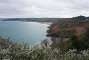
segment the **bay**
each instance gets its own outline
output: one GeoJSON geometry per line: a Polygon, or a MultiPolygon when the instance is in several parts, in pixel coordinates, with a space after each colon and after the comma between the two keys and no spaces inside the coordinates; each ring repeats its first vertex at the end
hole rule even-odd
{"type": "Polygon", "coordinates": [[[45,32],[49,29],[48,28],[49,25],[45,23],[44,25],[44,23],[34,22],[28,22],[14,21],[0,21],[0,36],[5,37],[3,38],[8,38],[9,36],[10,40],[11,40],[15,42],[18,42],[23,43],[21,42],[28,43],[30,45],[38,44],[43,40],[47,38],[46,35],[47,33],[45,32]]]}

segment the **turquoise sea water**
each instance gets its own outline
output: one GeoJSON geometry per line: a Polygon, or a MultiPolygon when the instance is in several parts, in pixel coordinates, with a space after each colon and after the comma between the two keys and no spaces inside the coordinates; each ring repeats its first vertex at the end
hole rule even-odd
{"type": "Polygon", "coordinates": [[[50,25],[36,22],[28,22],[14,21],[0,21],[0,36],[7,38],[7,37],[11,38],[9,39],[12,40],[16,42],[23,42],[27,43],[31,45],[39,43],[43,40],[47,38],[46,36],[46,32],[48,28],[48,26],[50,25]]]}

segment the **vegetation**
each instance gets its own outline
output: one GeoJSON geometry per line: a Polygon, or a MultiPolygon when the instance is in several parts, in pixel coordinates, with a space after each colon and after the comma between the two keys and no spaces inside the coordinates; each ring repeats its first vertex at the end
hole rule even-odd
{"type": "Polygon", "coordinates": [[[48,33],[47,36],[52,38],[52,42],[53,42],[51,46],[52,48],[55,47],[53,48],[59,47],[59,48],[72,49],[77,49],[78,51],[81,50],[79,51],[84,50],[85,50],[89,48],[89,27],[87,25],[88,22],[83,21],[85,22],[83,22],[82,20],[86,20],[86,17],[84,16],[79,16],[71,18],[74,19],[72,23],[70,22],[71,23],[65,22],[64,24],[60,24],[60,20],[59,23],[54,23],[50,26],[48,31],[46,32],[48,33]],[[65,42],[67,46],[66,48],[65,47],[65,42]],[[76,24],[74,23],[76,22],[79,22],[76,24]],[[55,41],[56,42],[58,43],[56,45],[55,41]],[[59,43],[57,41],[61,41],[59,43]],[[81,24],[81,20],[82,22],[81,24]],[[67,42],[66,40],[67,38],[67,42]],[[75,22],[74,21],[75,19],[75,22]],[[70,25],[72,26],[69,26],[70,25]],[[70,27],[67,27],[68,26],[70,27]],[[79,28],[81,29],[78,29],[79,28]]]}
{"type": "Polygon", "coordinates": [[[87,19],[87,17],[80,15],[81,16],[74,17],[71,19],[76,20],[83,20],[87,19]]]}
{"type": "MultiPolygon", "coordinates": [[[[15,43],[15,46],[14,47],[10,47],[10,45],[8,48],[4,48],[0,49],[0,60],[6,59],[11,60],[60,60],[58,59],[63,60],[82,60],[80,59],[84,60],[88,60],[89,58],[89,50],[88,49],[86,50],[79,51],[83,54],[74,53],[74,51],[77,51],[74,49],[70,49],[67,51],[64,50],[64,51],[59,48],[53,48],[55,49],[49,48],[39,48],[35,47],[37,48],[33,47],[34,48],[28,48],[28,47],[25,43],[24,45],[15,43]]],[[[73,35],[71,39],[73,40],[74,36],[73,35]]],[[[7,43],[8,41],[7,40],[9,39],[6,39],[7,43]]],[[[14,44],[13,42],[12,46],[14,44]]],[[[75,48],[75,45],[74,46],[75,48]]]]}
{"type": "MultiPolygon", "coordinates": [[[[12,52],[9,47],[8,53],[3,53],[5,54],[1,53],[0,54],[0,60],[4,59],[17,60],[60,60],[58,59],[63,60],[82,60],[80,59],[84,60],[88,60],[89,58],[89,50],[86,50],[87,54],[86,53],[82,54],[77,54],[72,51],[74,50],[69,50],[68,52],[64,52],[64,55],[61,50],[56,48],[54,49],[49,48],[41,49],[37,48],[39,49],[24,49],[15,51],[14,52],[12,48],[12,52]]],[[[85,51],[81,51],[82,53],[85,51]]],[[[7,50],[7,49],[6,48],[6,50],[7,50]]],[[[1,51],[0,50],[0,52],[1,52],[1,51]]]]}
{"type": "MultiPolygon", "coordinates": [[[[45,49],[42,45],[42,47],[36,47],[38,46],[30,48],[27,44],[21,44],[10,42],[9,38],[7,39],[3,39],[5,38],[0,37],[0,47],[1,45],[0,50],[0,60],[6,59],[11,60],[89,60],[89,28],[87,28],[86,32],[82,33],[78,36],[76,35],[74,31],[71,31],[66,28],[65,29],[64,23],[61,28],[62,29],[56,29],[61,27],[59,26],[54,26],[50,27],[49,26],[48,34],[47,36],[52,38],[52,43],[48,48],[48,44],[46,40],[45,39],[42,43],[45,45],[45,49]],[[54,27],[56,28],[54,29],[53,27],[54,27]],[[58,31],[59,30],[61,31],[58,31]]],[[[80,20],[78,19],[82,20],[86,18],[83,16],[77,16],[79,17],[75,17],[72,19],[76,19],[80,20]]],[[[59,23],[58,25],[60,25],[59,23]]]]}

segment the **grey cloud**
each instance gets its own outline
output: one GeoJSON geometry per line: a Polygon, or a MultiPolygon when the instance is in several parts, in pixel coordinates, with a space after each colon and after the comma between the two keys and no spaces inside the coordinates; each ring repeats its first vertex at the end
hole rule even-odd
{"type": "Polygon", "coordinates": [[[89,2],[88,0],[0,0],[0,17],[70,17],[78,15],[84,15],[88,16],[89,14],[89,4],[88,6],[89,2]]]}

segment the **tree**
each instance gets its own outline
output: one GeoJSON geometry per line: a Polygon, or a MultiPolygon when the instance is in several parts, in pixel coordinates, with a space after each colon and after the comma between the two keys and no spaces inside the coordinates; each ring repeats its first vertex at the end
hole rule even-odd
{"type": "Polygon", "coordinates": [[[82,35],[80,41],[81,39],[81,49],[84,50],[89,48],[89,27],[86,32],[87,33],[85,33],[82,35]]]}
{"type": "Polygon", "coordinates": [[[85,16],[79,15],[81,16],[73,17],[74,20],[85,20],[87,18],[85,16]]]}
{"type": "Polygon", "coordinates": [[[85,50],[89,48],[89,27],[86,32],[80,35],[80,37],[78,37],[75,35],[74,34],[70,36],[70,40],[69,38],[71,44],[70,45],[70,50],[72,48],[73,49],[77,49],[78,51],[85,50]]]}
{"type": "Polygon", "coordinates": [[[80,48],[80,42],[78,40],[77,36],[74,34],[72,34],[69,39],[70,43],[69,49],[75,49],[79,50],[80,48]]]}

